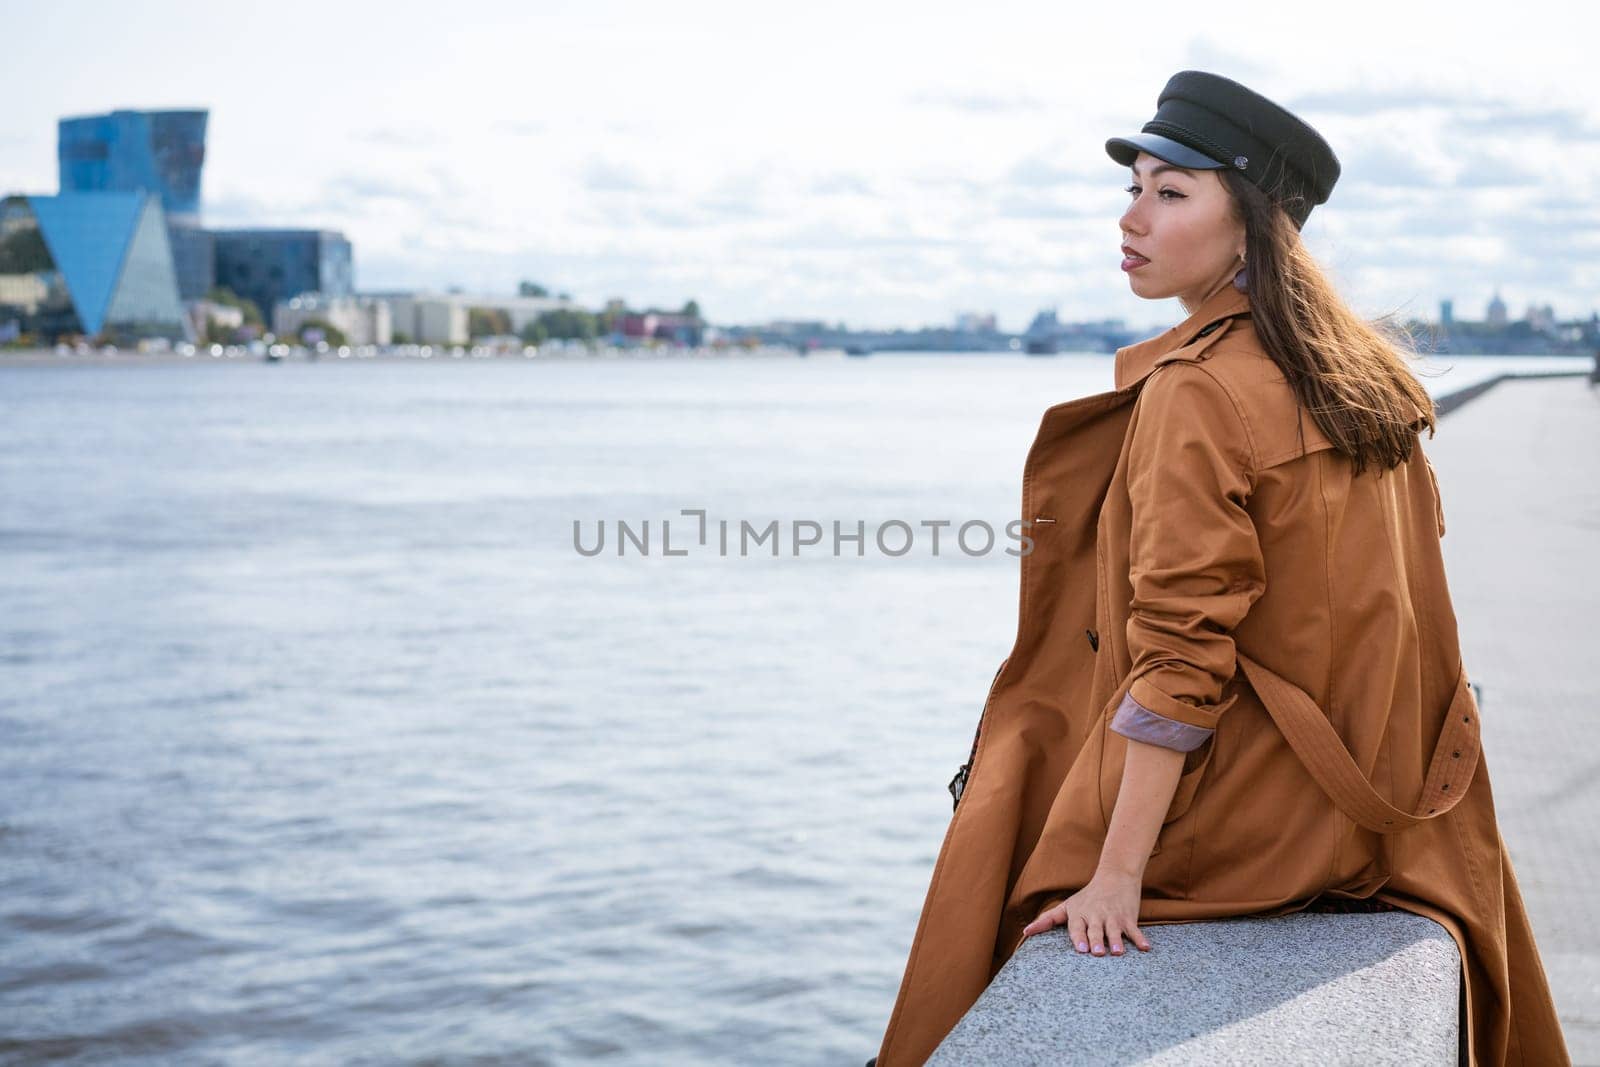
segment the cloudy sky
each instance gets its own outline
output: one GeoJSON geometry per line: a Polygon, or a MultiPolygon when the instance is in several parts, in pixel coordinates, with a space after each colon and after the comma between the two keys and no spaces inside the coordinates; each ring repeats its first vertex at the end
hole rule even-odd
{"type": "Polygon", "coordinates": [[[678,2],[224,3],[0,2],[8,51],[0,123],[0,192],[55,192],[55,119],[115,108],[207,107],[212,115],[202,194],[207,225],[329,226],[352,238],[359,288],[448,287],[506,293],[529,277],[596,307],[609,297],[673,307],[693,297],[718,324],[804,317],[883,327],[947,323],[960,310],[995,311],[1003,329],[1019,330],[1043,307],[1070,319],[1124,318],[1134,326],[1171,324],[1182,308],[1132,297],[1117,264],[1127,173],[1103,153],[1106,136],[1138,131],[1172,72],[1200,68],[1233,77],[1298,112],[1328,137],[1344,167],[1332,199],[1313,213],[1304,237],[1359,311],[1435,318],[1440,298],[1455,298],[1457,318],[1478,318],[1497,284],[1516,317],[1535,301],[1570,319],[1600,308],[1600,79],[1594,77],[1597,16],[1576,4],[1444,5],[1344,2],[1310,23],[1305,6],[1257,3],[953,4],[815,0],[802,4],[678,2]]]}

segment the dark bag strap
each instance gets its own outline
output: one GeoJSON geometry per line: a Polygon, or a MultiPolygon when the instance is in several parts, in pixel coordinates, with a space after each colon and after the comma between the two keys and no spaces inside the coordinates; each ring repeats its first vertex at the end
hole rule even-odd
{"type": "Polygon", "coordinates": [[[1478,708],[1462,665],[1449,711],[1434,750],[1418,801],[1411,812],[1405,812],[1384,800],[1362,773],[1331,723],[1305,691],[1236,648],[1237,660],[1277,726],[1312,777],[1344,813],[1361,826],[1380,833],[1398,832],[1447,813],[1458,804],[1474,777],[1481,749],[1478,708]]]}

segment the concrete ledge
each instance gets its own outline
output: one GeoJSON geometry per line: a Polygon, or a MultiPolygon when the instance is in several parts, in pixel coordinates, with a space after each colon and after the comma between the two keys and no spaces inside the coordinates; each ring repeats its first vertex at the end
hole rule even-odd
{"type": "Polygon", "coordinates": [[[1558,378],[1588,378],[1592,384],[1600,379],[1600,355],[1597,355],[1594,371],[1513,372],[1500,374],[1478,383],[1435,398],[1435,414],[1441,418],[1487,392],[1501,382],[1525,379],[1558,378]]]}
{"type": "Polygon", "coordinates": [[[1367,913],[1303,913],[1142,927],[1153,948],[1145,953],[1130,945],[1122,957],[1080,955],[1071,948],[1063,927],[1027,939],[928,1060],[929,1065],[1003,1063],[1008,1065],[1117,1064],[1330,1064],[1455,1066],[1460,1048],[1460,957],[1450,933],[1430,919],[1401,911],[1367,913]]]}

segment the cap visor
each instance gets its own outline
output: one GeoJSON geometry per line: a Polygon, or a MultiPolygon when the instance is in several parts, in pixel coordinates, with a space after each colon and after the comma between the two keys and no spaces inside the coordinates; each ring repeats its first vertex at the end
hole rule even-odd
{"type": "Polygon", "coordinates": [[[1171,139],[1152,133],[1140,133],[1129,136],[1109,139],[1106,143],[1106,150],[1113,160],[1122,166],[1131,166],[1138,154],[1142,151],[1175,165],[1188,169],[1220,169],[1227,165],[1171,139]]]}

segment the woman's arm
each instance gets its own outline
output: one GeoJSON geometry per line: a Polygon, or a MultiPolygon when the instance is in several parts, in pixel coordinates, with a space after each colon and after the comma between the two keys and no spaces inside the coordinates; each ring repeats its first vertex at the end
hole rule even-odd
{"type": "Polygon", "coordinates": [[[1123,936],[1129,937],[1142,952],[1151,948],[1138,924],[1144,870],[1187,758],[1185,752],[1130,739],[1117,800],[1096,871],[1088,884],[1064,901],[1044,911],[1021,931],[1024,939],[1064,923],[1077,951],[1100,955],[1124,955],[1123,936]]]}
{"type": "Polygon", "coordinates": [[[1101,853],[1097,872],[1122,874],[1140,884],[1165,814],[1169,810],[1186,758],[1184,751],[1129,739],[1120,788],[1101,853]]]}

